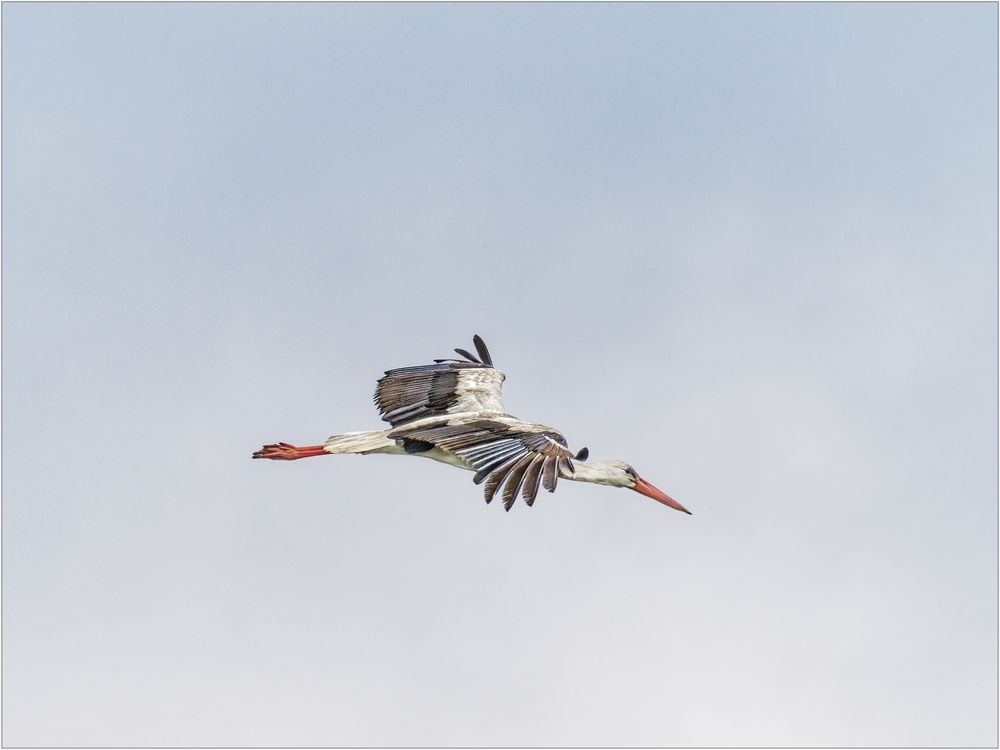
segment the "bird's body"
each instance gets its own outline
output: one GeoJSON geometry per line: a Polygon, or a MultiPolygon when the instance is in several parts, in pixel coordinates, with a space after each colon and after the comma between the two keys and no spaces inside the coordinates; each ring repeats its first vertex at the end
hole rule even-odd
{"type": "Polygon", "coordinates": [[[286,443],[266,445],[252,457],[287,460],[330,454],[392,454],[420,456],[475,472],[475,484],[485,483],[484,492],[488,504],[501,489],[504,507],[509,511],[519,492],[530,507],[541,487],[554,492],[559,478],[630,488],[686,513],[690,512],[638,476],[630,466],[619,461],[584,463],[589,453],[585,447],[574,455],[557,429],[527,422],[505,413],[500,387],[506,376],[496,368],[480,336],[473,337],[479,357],[457,348],[463,360],[436,360],[433,364],[390,370],[379,380],[374,399],[383,419],[390,424],[390,429],[334,435],[321,445],[300,448],[286,443]]]}

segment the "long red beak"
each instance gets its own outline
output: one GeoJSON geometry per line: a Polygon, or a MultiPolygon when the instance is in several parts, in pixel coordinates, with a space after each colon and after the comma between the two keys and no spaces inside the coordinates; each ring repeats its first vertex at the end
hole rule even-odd
{"type": "Polygon", "coordinates": [[[658,501],[676,510],[689,514],[692,514],[687,509],[660,490],[639,477],[633,489],[639,493],[658,501]]]}

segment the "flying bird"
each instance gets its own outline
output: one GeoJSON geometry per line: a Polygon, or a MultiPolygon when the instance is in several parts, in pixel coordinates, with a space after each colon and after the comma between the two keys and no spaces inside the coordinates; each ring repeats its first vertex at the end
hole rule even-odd
{"type": "Polygon", "coordinates": [[[463,348],[454,349],[461,359],[437,359],[431,364],[391,369],[378,381],[374,399],[383,420],[391,426],[387,429],[334,435],[321,445],[298,447],[284,442],[266,445],[251,455],[256,459],[289,460],[332,454],[391,454],[421,456],[475,472],[474,484],[483,484],[487,504],[500,492],[504,508],[509,511],[520,492],[529,508],[534,502],[541,486],[553,493],[560,478],[632,489],[667,506],[691,514],[682,505],[640,477],[631,466],[621,461],[586,462],[590,451],[585,447],[574,454],[559,431],[543,425],[525,422],[506,413],[500,393],[505,374],[496,369],[483,339],[475,334],[473,341],[478,357],[463,348]]]}

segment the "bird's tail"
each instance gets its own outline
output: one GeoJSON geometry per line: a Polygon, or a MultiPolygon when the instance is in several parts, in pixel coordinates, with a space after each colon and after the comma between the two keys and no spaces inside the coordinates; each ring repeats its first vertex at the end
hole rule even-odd
{"type": "Polygon", "coordinates": [[[331,436],[323,445],[325,452],[333,454],[350,454],[391,453],[402,452],[396,441],[387,437],[388,430],[372,431],[355,432],[331,436]]]}

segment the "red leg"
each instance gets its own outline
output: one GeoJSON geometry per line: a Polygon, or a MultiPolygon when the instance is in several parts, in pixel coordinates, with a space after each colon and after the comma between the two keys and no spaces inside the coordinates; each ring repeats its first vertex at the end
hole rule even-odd
{"type": "Polygon", "coordinates": [[[301,447],[297,447],[287,443],[281,442],[282,443],[266,445],[252,455],[252,458],[264,458],[276,460],[294,460],[307,457],[324,455],[328,454],[322,445],[301,447]]]}

